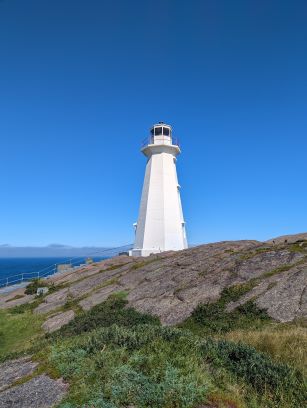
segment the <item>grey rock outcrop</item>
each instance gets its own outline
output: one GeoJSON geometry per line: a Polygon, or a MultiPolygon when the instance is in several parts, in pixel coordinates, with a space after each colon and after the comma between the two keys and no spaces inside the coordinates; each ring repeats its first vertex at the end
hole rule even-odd
{"type": "MultiPolygon", "coordinates": [[[[7,388],[17,381],[24,377],[32,374],[35,370],[38,365],[38,363],[31,361],[30,357],[25,357],[14,360],[8,361],[4,363],[0,364],[0,392],[7,388]]],[[[1,393],[0,396],[1,399],[1,393]]]]}
{"type": "Polygon", "coordinates": [[[52,407],[59,403],[67,391],[67,387],[61,379],[57,380],[52,379],[46,375],[40,375],[22,384],[14,386],[0,393],[0,408],[47,408],[52,407]]]}
{"type": "Polygon", "coordinates": [[[176,252],[167,252],[145,258],[136,258],[125,256],[117,257],[94,264],[74,272],[68,272],[48,278],[59,289],[55,292],[46,295],[35,310],[36,313],[45,314],[62,311],[64,305],[69,306],[68,300],[86,310],[102,302],[115,292],[126,291],[129,305],[140,311],[157,315],[164,324],[172,325],[181,322],[189,316],[198,304],[217,301],[224,288],[252,281],[251,290],[240,299],[228,305],[228,311],[252,299],[260,307],[266,310],[273,319],[284,322],[307,316],[307,243],[303,239],[307,234],[300,234],[291,238],[265,243],[250,240],[222,242],[204,245],[176,252]]]}
{"type": "Polygon", "coordinates": [[[47,408],[52,407],[59,403],[67,391],[67,385],[60,379],[56,380],[52,379],[46,375],[41,375],[31,378],[35,373],[39,363],[31,361],[31,357],[27,356],[0,364],[0,408],[47,408]],[[23,383],[18,384],[19,381],[23,383]]]}
{"type": "Polygon", "coordinates": [[[35,296],[36,295],[27,295],[26,296],[24,287],[19,289],[15,290],[8,293],[1,294],[0,297],[0,309],[4,309],[22,305],[30,302],[34,300],[35,296]]]}
{"type": "Polygon", "coordinates": [[[288,235],[284,235],[279,237],[273,238],[267,241],[269,243],[274,244],[293,243],[304,240],[307,241],[307,233],[298,233],[300,234],[288,235]]]}
{"type": "Polygon", "coordinates": [[[42,326],[43,330],[50,333],[55,331],[67,324],[75,317],[75,314],[73,310],[69,310],[69,311],[58,313],[50,317],[44,322],[42,326]]]}
{"type": "MultiPolygon", "coordinates": [[[[226,310],[231,311],[249,301],[253,301],[276,321],[287,322],[307,317],[307,243],[304,239],[307,234],[300,234],[294,237],[280,238],[264,243],[250,240],[225,242],[203,245],[176,252],[167,252],[145,258],[136,258],[125,256],[117,257],[87,266],[73,272],[69,271],[52,276],[47,280],[55,285],[53,291],[38,299],[39,304],[34,310],[44,321],[42,329],[47,332],[55,331],[72,320],[79,309],[88,310],[107,299],[110,295],[125,291],[129,305],[142,312],[146,312],[158,316],[163,324],[172,325],[182,322],[190,315],[198,304],[217,301],[224,289],[235,285],[248,283],[248,291],[236,301],[228,303],[226,310]]],[[[61,379],[55,380],[45,374],[37,375],[38,363],[31,361],[29,356],[0,364],[0,408],[46,408],[56,406],[67,392],[67,386],[61,379]]],[[[0,295],[0,308],[5,309],[21,304],[34,301],[35,297],[24,293],[24,289],[19,289],[8,294],[0,295]]]]}

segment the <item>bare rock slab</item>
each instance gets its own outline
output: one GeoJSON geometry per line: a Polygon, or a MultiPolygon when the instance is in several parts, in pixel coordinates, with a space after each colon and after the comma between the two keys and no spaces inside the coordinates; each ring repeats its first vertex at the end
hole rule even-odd
{"type": "Polygon", "coordinates": [[[45,300],[34,309],[34,312],[40,314],[44,313],[48,313],[60,307],[64,306],[67,301],[67,300],[69,293],[68,288],[64,288],[56,292],[46,296],[44,299],[45,300]]]}
{"type": "Polygon", "coordinates": [[[63,326],[69,323],[75,316],[75,314],[73,310],[69,310],[69,311],[61,313],[59,313],[51,317],[44,322],[42,326],[43,330],[47,332],[53,332],[59,329],[63,326]]]}
{"type": "Polygon", "coordinates": [[[67,385],[60,379],[56,381],[45,375],[40,375],[23,384],[12,387],[0,393],[0,408],[47,408],[52,407],[59,403],[66,393],[67,391],[67,385]]]}
{"type": "Polygon", "coordinates": [[[94,306],[101,303],[107,299],[111,294],[122,289],[118,285],[114,284],[116,285],[110,285],[103,288],[93,293],[93,294],[79,302],[79,304],[82,308],[84,310],[89,310],[94,306]]]}
{"type": "Polygon", "coordinates": [[[6,362],[0,365],[0,391],[2,391],[11,385],[18,380],[33,373],[36,368],[38,363],[30,361],[30,357],[25,357],[6,362]]]}
{"type": "Polygon", "coordinates": [[[6,309],[24,304],[32,302],[35,299],[35,295],[26,295],[25,292],[25,288],[21,288],[4,294],[0,294],[0,309],[6,309]]]}
{"type": "MultiPolygon", "coordinates": [[[[285,322],[307,317],[307,256],[306,233],[295,236],[272,240],[265,243],[251,240],[243,241],[226,241],[198,246],[180,251],[163,253],[147,258],[119,257],[95,263],[79,270],[49,278],[55,285],[57,290],[43,297],[41,302],[33,312],[43,314],[53,312],[53,317],[49,316],[43,327],[47,332],[57,330],[74,318],[73,312],[59,312],[70,298],[77,302],[85,310],[89,310],[94,306],[104,301],[112,294],[119,291],[126,291],[129,305],[139,311],[157,315],[163,324],[172,325],[184,321],[199,304],[218,301],[223,289],[252,281],[251,290],[237,301],[228,305],[228,312],[250,300],[256,303],[259,308],[266,310],[270,317],[278,321],[285,322]]],[[[0,297],[0,308],[14,302],[23,302],[30,300],[24,296],[24,289],[17,293],[0,297]]]]}

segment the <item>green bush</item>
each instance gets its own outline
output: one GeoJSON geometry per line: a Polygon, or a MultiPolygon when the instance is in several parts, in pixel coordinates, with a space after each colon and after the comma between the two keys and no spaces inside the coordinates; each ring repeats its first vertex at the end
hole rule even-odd
{"type": "Polygon", "coordinates": [[[156,407],[161,408],[192,408],[203,402],[212,386],[200,353],[198,339],[190,333],[181,330],[151,325],[138,325],[133,328],[114,326],[103,328],[78,336],[68,338],[52,347],[50,361],[65,379],[73,384],[66,402],[62,404],[61,408],[76,407],[97,407],[110,408],[131,405],[140,408],[156,407]]]}
{"type": "Polygon", "coordinates": [[[36,294],[38,288],[43,286],[42,281],[41,279],[35,278],[34,280],[33,278],[27,286],[25,290],[25,294],[32,295],[32,294],[36,294]]]}
{"type": "Polygon", "coordinates": [[[232,382],[238,384],[244,395],[248,405],[250,400],[256,401],[256,406],[294,408],[305,406],[306,398],[306,385],[302,376],[299,372],[283,364],[275,363],[269,356],[243,344],[211,339],[202,340],[188,331],[173,328],[149,325],[139,325],[132,328],[115,326],[116,325],[95,330],[75,337],[70,337],[52,347],[50,362],[72,386],[66,402],[71,403],[73,407],[98,407],[109,408],[132,405],[138,408],[156,407],[161,408],[192,408],[206,402],[210,393],[219,387],[222,389],[232,382]]]}
{"type": "Polygon", "coordinates": [[[271,392],[271,399],[278,403],[287,399],[289,407],[305,406],[307,403],[307,393],[306,384],[302,375],[299,371],[295,370],[284,364],[273,362],[271,358],[266,354],[258,352],[252,347],[241,343],[234,343],[224,340],[217,341],[208,339],[202,343],[201,349],[206,361],[217,367],[221,367],[229,371],[249,384],[260,394],[271,392]]]}
{"type": "Polygon", "coordinates": [[[192,319],[198,324],[202,326],[209,333],[224,333],[234,329],[243,328],[258,327],[271,320],[270,319],[266,312],[258,308],[252,301],[248,301],[231,312],[226,312],[223,304],[222,306],[219,302],[211,304],[201,304],[192,312],[192,319]]]}
{"type": "Polygon", "coordinates": [[[191,316],[181,327],[190,328],[195,329],[195,325],[202,329],[203,333],[213,334],[217,333],[225,333],[231,330],[254,327],[252,328],[260,327],[271,320],[270,318],[264,310],[258,308],[256,304],[251,300],[238,307],[231,312],[226,312],[226,306],[229,302],[237,300],[246,293],[253,287],[253,282],[248,282],[247,284],[237,285],[224,289],[219,300],[214,303],[201,304],[196,307],[191,316]]]}
{"type": "Polygon", "coordinates": [[[174,407],[179,407],[183,408],[195,406],[197,402],[202,403],[207,390],[205,386],[200,386],[193,374],[183,377],[179,369],[172,366],[168,365],[159,380],[158,382],[153,374],[152,376],[145,375],[141,372],[133,370],[129,365],[123,365],[114,372],[112,379],[114,383],[111,388],[111,398],[117,406],[122,406],[128,401],[138,407],[155,407],[159,408],[165,407],[169,408],[174,407]]]}
{"type": "Polygon", "coordinates": [[[147,314],[140,313],[133,309],[126,307],[128,302],[121,296],[113,296],[106,301],[93,307],[90,311],[84,312],[78,316],[67,325],[54,334],[55,337],[77,335],[84,332],[88,332],[100,327],[107,327],[116,324],[119,326],[132,327],[141,324],[146,324],[159,325],[160,323],[158,318],[147,314]]]}
{"type": "Polygon", "coordinates": [[[37,290],[38,288],[43,287],[48,287],[48,294],[52,293],[61,288],[61,285],[55,286],[56,285],[52,282],[49,282],[43,279],[37,278],[35,278],[30,281],[30,283],[26,286],[25,293],[26,294],[32,295],[35,294],[36,296],[37,290]]]}
{"type": "MultiPolygon", "coordinates": [[[[72,338],[73,348],[84,349],[87,354],[92,354],[102,349],[106,344],[116,347],[122,347],[130,351],[138,350],[140,348],[150,343],[159,337],[164,341],[169,342],[178,341],[179,339],[184,337],[183,331],[176,329],[154,325],[141,325],[130,328],[122,326],[112,325],[112,326],[100,328],[89,333],[84,333],[83,335],[72,338]]],[[[66,353],[67,348],[66,343],[64,343],[64,349],[66,353]]],[[[61,346],[59,346],[59,350],[61,350],[61,346]]]]}
{"type": "MultiPolygon", "coordinates": [[[[36,360],[42,359],[48,370],[65,379],[70,385],[68,394],[60,406],[62,408],[113,408],[131,406],[138,408],[192,408],[220,401],[235,401],[233,406],[277,408],[294,408],[305,406],[306,388],[301,373],[283,364],[275,363],[269,356],[243,344],[196,336],[191,331],[172,327],[162,327],[157,318],[138,312],[127,306],[126,293],[120,293],[87,312],[83,312],[67,325],[47,337],[33,354],[37,353],[36,360]]],[[[246,292],[247,285],[237,285],[236,287],[224,290],[220,300],[213,304],[199,306],[194,312],[191,321],[211,333],[225,332],[232,328],[266,321],[269,318],[250,301],[231,313],[225,311],[226,304],[232,300],[236,300],[246,292]]],[[[20,319],[24,316],[12,315],[15,319],[20,319]]]]}
{"type": "Polygon", "coordinates": [[[13,315],[21,314],[29,312],[33,313],[32,312],[39,304],[41,300],[38,298],[35,299],[35,300],[30,303],[26,303],[19,305],[13,307],[9,309],[9,313],[13,315]]]}

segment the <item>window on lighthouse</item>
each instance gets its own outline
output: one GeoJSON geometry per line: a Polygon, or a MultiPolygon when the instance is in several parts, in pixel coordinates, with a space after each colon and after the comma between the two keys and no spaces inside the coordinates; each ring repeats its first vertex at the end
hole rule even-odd
{"type": "Polygon", "coordinates": [[[155,135],[162,135],[162,127],[158,127],[156,128],[155,129],[155,135]]]}
{"type": "Polygon", "coordinates": [[[170,129],[165,127],[163,129],[163,135],[169,136],[170,132],[170,129]]]}

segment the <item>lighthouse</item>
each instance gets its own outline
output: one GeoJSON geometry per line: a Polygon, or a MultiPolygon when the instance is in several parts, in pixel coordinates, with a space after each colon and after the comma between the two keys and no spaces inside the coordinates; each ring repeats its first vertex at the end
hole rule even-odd
{"type": "Polygon", "coordinates": [[[181,250],[187,248],[187,240],[180,195],[180,186],[178,182],[176,167],[176,163],[177,157],[181,152],[178,141],[172,137],[172,127],[160,121],[150,129],[150,135],[143,143],[141,151],[147,158],[146,168],[138,219],[135,225],[135,241],[133,249],[130,253],[134,256],[148,256],[152,254],[170,250],[181,250]]]}

